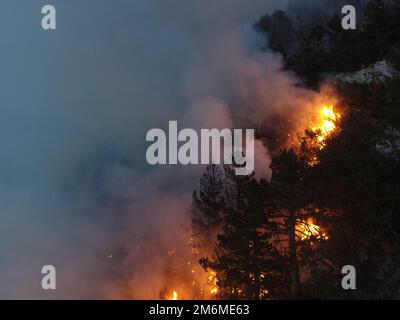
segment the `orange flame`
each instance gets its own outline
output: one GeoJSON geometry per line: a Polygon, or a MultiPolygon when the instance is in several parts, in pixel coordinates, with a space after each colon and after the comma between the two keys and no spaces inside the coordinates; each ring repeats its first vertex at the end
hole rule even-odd
{"type": "Polygon", "coordinates": [[[335,112],[333,105],[327,106],[325,104],[320,112],[321,122],[316,126],[312,127],[312,131],[316,136],[315,141],[317,145],[320,150],[324,149],[326,145],[326,141],[332,134],[332,133],[336,131],[337,127],[337,122],[341,116],[339,112],[335,112]]]}
{"type": "Polygon", "coordinates": [[[208,282],[210,285],[211,286],[210,293],[216,295],[218,292],[218,288],[217,281],[218,281],[216,272],[212,270],[208,272],[208,282]]]}
{"type": "Polygon", "coordinates": [[[177,291],[173,290],[170,297],[170,300],[178,300],[178,295],[177,291]]]}
{"type": "Polygon", "coordinates": [[[329,238],[328,234],[326,232],[322,227],[315,224],[314,220],[313,218],[309,218],[306,220],[302,220],[297,223],[296,228],[296,234],[301,240],[302,241],[311,240],[309,239],[314,238],[318,240],[328,240],[329,238]]]}

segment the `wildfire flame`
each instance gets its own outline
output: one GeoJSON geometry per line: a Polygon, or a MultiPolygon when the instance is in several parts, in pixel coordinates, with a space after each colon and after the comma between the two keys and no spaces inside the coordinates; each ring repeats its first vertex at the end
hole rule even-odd
{"type": "Polygon", "coordinates": [[[211,294],[216,295],[218,293],[217,276],[216,272],[212,270],[208,272],[208,283],[209,283],[211,287],[210,292],[211,294]]]}
{"type": "Polygon", "coordinates": [[[170,300],[178,300],[178,295],[177,291],[173,290],[170,297],[170,300]]]}
{"type": "Polygon", "coordinates": [[[333,105],[327,106],[324,105],[320,112],[321,122],[316,126],[312,127],[312,131],[315,135],[315,138],[317,145],[320,150],[324,149],[326,145],[326,141],[332,134],[332,133],[336,131],[337,127],[337,122],[341,116],[339,112],[335,112],[333,105]]]}
{"type": "Polygon", "coordinates": [[[313,218],[309,218],[306,220],[302,220],[297,223],[296,228],[296,234],[301,240],[302,241],[310,240],[312,238],[319,240],[327,240],[330,238],[329,237],[325,230],[321,227],[316,224],[313,218]]]}
{"type": "Polygon", "coordinates": [[[338,122],[341,118],[341,114],[335,110],[333,105],[322,105],[322,108],[320,109],[317,124],[312,127],[310,131],[312,135],[303,141],[306,141],[307,150],[311,151],[308,163],[311,167],[319,164],[318,156],[316,151],[323,150],[326,146],[327,141],[334,133],[338,131],[338,122]]]}
{"type": "MultiPolygon", "coordinates": [[[[314,135],[313,139],[309,143],[309,147],[316,149],[323,150],[326,146],[326,142],[338,129],[338,122],[341,118],[341,114],[335,110],[333,105],[323,105],[320,111],[320,117],[319,124],[311,128],[311,130],[314,135]]],[[[313,218],[310,218],[298,221],[296,227],[296,234],[300,239],[302,241],[313,239],[320,240],[328,240],[329,237],[325,230],[320,226],[316,224],[313,218]]],[[[309,165],[313,166],[319,163],[318,157],[315,153],[310,160],[309,165]]]]}

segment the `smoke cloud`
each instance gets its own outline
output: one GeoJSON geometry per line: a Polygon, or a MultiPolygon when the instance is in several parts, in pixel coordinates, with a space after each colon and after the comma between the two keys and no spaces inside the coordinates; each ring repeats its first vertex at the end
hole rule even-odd
{"type": "MultiPolygon", "coordinates": [[[[192,190],[196,188],[204,167],[149,167],[145,160],[145,134],[152,128],[167,128],[169,120],[176,120],[185,127],[200,128],[259,128],[276,118],[288,116],[300,123],[301,116],[317,97],[315,93],[299,87],[295,76],[283,70],[281,57],[269,52],[261,52],[265,39],[253,31],[252,24],[260,16],[286,4],[282,0],[158,1],[127,1],[86,0],[52,1],[57,10],[57,31],[44,33],[40,27],[42,1],[6,1],[0,3],[0,19],[6,27],[0,27],[0,37],[5,41],[0,56],[2,64],[1,89],[0,148],[0,298],[159,298],[160,292],[167,284],[166,264],[171,263],[179,268],[182,260],[169,260],[168,252],[174,249],[187,254],[187,213],[190,208],[192,190]],[[41,289],[41,266],[53,264],[57,271],[57,290],[49,293],[41,289]]],[[[261,140],[256,140],[256,172],[258,178],[269,177],[270,152],[261,140]]]]}

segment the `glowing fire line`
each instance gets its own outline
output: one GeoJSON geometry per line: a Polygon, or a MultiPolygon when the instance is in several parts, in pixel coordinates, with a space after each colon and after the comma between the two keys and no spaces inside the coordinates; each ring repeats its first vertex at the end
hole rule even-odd
{"type": "Polygon", "coordinates": [[[320,114],[321,118],[321,122],[319,125],[312,127],[312,131],[316,136],[315,138],[319,149],[321,150],[325,148],[326,144],[326,140],[332,135],[332,133],[336,131],[337,127],[337,121],[340,119],[341,115],[334,111],[334,107],[332,105],[328,106],[323,106],[320,114]]]}

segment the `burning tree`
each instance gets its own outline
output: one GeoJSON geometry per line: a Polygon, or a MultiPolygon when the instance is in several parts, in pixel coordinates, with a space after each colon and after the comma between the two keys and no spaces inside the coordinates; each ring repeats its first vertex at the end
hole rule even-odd
{"type": "MultiPolygon", "coordinates": [[[[201,261],[213,286],[213,293],[220,298],[253,299],[286,298],[371,298],[399,297],[400,274],[397,267],[400,262],[399,237],[400,180],[399,163],[399,78],[381,84],[377,83],[340,86],[340,94],[346,102],[346,112],[329,103],[318,107],[319,117],[301,137],[300,146],[291,147],[295,150],[278,150],[272,159],[272,181],[258,181],[251,177],[235,177],[228,169],[208,169],[202,180],[200,193],[193,198],[193,226],[207,249],[200,253],[201,261]],[[357,267],[357,292],[340,291],[340,268],[348,263],[357,267]]],[[[372,0],[365,12],[365,26],[354,32],[343,32],[335,16],[327,24],[299,30],[281,11],[272,17],[265,16],[256,26],[268,36],[273,50],[283,53],[286,66],[305,79],[306,84],[317,87],[323,73],[350,72],[385,58],[399,66],[399,3],[389,5],[379,0],[372,0]],[[282,27],[301,34],[298,45],[293,47],[290,41],[274,41],[274,37],[282,27]]]]}
{"type": "Polygon", "coordinates": [[[400,79],[398,78],[381,84],[377,83],[372,85],[366,84],[362,85],[342,84],[340,89],[346,105],[351,106],[342,121],[340,134],[326,146],[319,156],[320,164],[313,169],[313,182],[318,191],[315,197],[322,206],[326,206],[341,214],[330,219],[331,234],[325,246],[323,258],[332,262],[332,268],[316,275],[315,283],[319,286],[313,290],[319,292],[319,297],[338,298],[360,298],[364,299],[390,297],[399,297],[399,274],[396,267],[400,260],[399,253],[399,218],[400,198],[399,181],[400,173],[396,147],[387,147],[384,152],[379,146],[380,141],[387,141],[389,146],[395,146],[399,139],[388,133],[388,128],[399,128],[398,114],[400,79]],[[340,280],[340,268],[346,264],[354,265],[357,270],[357,291],[345,292],[336,285],[340,280]]]}
{"type": "Polygon", "coordinates": [[[333,105],[323,105],[319,112],[319,118],[316,123],[311,129],[307,129],[304,135],[301,139],[301,153],[307,157],[308,163],[309,165],[314,166],[319,163],[318,154],[327,146],[327,142],[333,137],[338,134],[339,130],[339,125],[341,118],[341,113],[336,110],[333,105]]]}
{"type": "Polygon", "coordinates": [[[314,252],[310,248],[314,246],[316,249],[316,244],[329,238],[328,234],[325,228],[320,226],[321,221],[328,216],[329,210],[322,210],[317,208],[313,203],[315,193],[310,180],[310,174],[313,168],[309,163],[307,158],[303,156],[298,156],[292,149],[284,152],[273,160],[271,167],[273,171],[270,188],[274,191],[271,201],[271,205],[267,209],[270,213],[270,218],[278,224],[275,230],[275,242],[281,243],[281,251],[283,255],[288,261],[288,272],[290,276],[290,295],[293,299],[299,297],[301,293],[300,286],[300,277],[310,268],[308,264],[312,259],[314,252]]]}
{"type": "Polygon", "coordinates": [[[322,106],[320,122],[307,132],[308,136],[302,140],[302,147],[297,153],[293,150],[285,150],[274,158],[271,167],[273,173],[271,181],[262,180],[258,181],[252,176],[236,176],[229,166],[224,167],[224,171],[215,166],[210,166],[201,179],[199,196],[194,192],[192,211],[192,226],[201,244],[209,250],[203,250],[204,258],[199,260],[206,271],[215,273],[214,282],[219,298],[260,299],[284,297],[299,298],[301,293],[300,287],[301,279],[312,268],[311,264],[319,243],[329,239],[327,228],[321,226],[321,220],[329,216],[330,210],[318,208],[314,202],[315,193],[312,177],[317,161],[318,153],[325,148],[330,137],[336,131],[340,114],[335,112],[333,106],[322,106]]]}
{"type": "MultiPolygon", "coordinates": [[[[252,178],[241,179],[228,176],[223,181],[223,188],[232,190],[225,199],[224,212],[213,254],[202,260],[202,266],[215,271],[220,297],[249,299],[314,297],[323,298],[342,298],[399,297],[400,274],[397,267],[399,263],[399,169],[399,85],[399,78],[385,84],[343,85],[339,90],[347,105],[346,112],[329,103],[320,106],[319,117],[305,132],[298,149],[278,151],[272,161],[272,181],[256,181],[252,178]],[[340,290],[340,269],[346,263],[357,267],[357,293],[340,290]]],[[[386,58],[399,68],[399,3],[374,0],[366,7],[363,27],[353,32],[343,32],[337,15],[323,24],[300,29],[282,12],[276,12],[272,17],[264,16],[255,26],[268,37],[270,48],[283,54],[286,67],[296,72],[306,83],[316,88],[325,73],[351,72],[386,58]],[[275,40],[282,31],[293,30],[287,35],[299,33],[298,42],[275,40]]]]}
{"type": "MultiPolygon", "coordinates": [[[[307,269],[318,243],[328,239],[328,231],[318,224],[327,212],[312,206],[307,176],[311,168],[305,157],[299,157],[293,150],[289,150],[274,159],[272,166],[273,174],[270,182],[264,180],[258,181],[252,176],[236,176],[230,167],[225,167],[224,178],[224,204],[222,218],[213,250],[200,261],[205,270],[214,273],[213,281],[219,298],[247,299],[262,299],[287,297],[296,298],[300,296],[300,276],[307,269]]],[[[209,189],[214,183],[215,179],[203,179],[202,189],[209,189]]],[[[200,211],[196,211],[197,218],[193,223],[204,220],[199,218],[200,211]]],[[[216,171],[209,169],[203,178],[216,171]]],[[[204,215],[208,216],[209,212],[204,210],[204,215]]]]}

